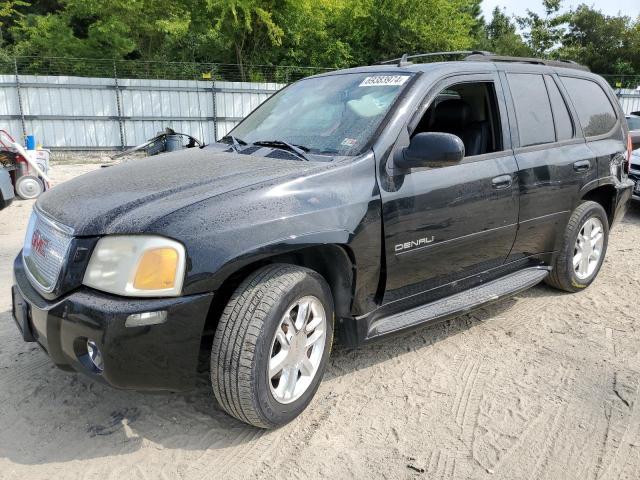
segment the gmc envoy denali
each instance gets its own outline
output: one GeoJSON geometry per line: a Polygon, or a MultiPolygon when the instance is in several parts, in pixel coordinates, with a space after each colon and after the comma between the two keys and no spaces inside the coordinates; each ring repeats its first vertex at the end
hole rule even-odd
{"type": "Polygon", "coordinates": [[[33,209],[23,249],[14,262],[13,315],[25,341],[38,343],[61,369],[78,371],[117,388],[182,391],[193,387],[204,351],[210,366],[211,385],[219,404],[232,416],[257,427],[272,428],[292,420],[308,406],[323,376],[334,338],[353,346],[425,324],[446,319],[544,281],[560,290],[575,292],[590,286],[604,261],[610,228],[623,216],[634,185],[627,176],[632,145],[623,113],[606,81],[573,62],[501,57],[484,52],[468,52],[458,61],[412,64],[407,57],[373,66],[331,72],[298,81],[271,97],[217,143],[118,165],[76,178],[41,195],[33,209]]]}

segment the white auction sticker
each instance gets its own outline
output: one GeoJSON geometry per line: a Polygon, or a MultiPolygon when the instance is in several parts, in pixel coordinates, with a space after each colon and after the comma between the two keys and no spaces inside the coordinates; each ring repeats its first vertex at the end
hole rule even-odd
{"type": "Polygon", "coordinates": [[[374,76],[367,77],[360,83],[359,87],[387,86],[399,86],[404,84],[408,80],[409,76],[405,75],[378,75],[374,76]]]}

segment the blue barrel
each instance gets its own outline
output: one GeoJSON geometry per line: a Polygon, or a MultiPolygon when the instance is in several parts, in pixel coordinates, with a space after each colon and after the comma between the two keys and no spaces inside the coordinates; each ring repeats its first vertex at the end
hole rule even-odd
{"type": "Polygon", "coordinates": [[[36,143],[35,136],[33,135],[29,135],[27,136],[26,137],[26,149],[29,150],[35,150],[36,148],[36,143]]]}

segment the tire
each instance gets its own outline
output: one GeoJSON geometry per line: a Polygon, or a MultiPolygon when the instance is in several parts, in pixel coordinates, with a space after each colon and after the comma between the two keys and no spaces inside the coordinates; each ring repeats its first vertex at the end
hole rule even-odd
{"type": "MultiPolygon", "coordinates": [[[[609,227],[607,214],[601,205],[592,201],[584,201],[572,213],[565,231],[562,246],[554,261],[552,271],[545,281],[552,287],[569,292],[576,292],[587,288],[597,276],[605,257],[608,243],[609,227]],[[591,232],[595,232],[597,226],[601,227],[601,244],[597,260],[591,261],[587,260],[588,268],[583,268],[585,264],[574,268],[574,257],[578,258],[578,252],[582,257],[593,255],[596,250],[589,247],[591,255],[582,255],[577,243],[579,234],[583,239],[589,228],[591,224],[591,232]]],[[[597,238],[597,234],[593,233],[593,238],[597,238]]],[[[593,239],[590,244],[594,243],[593,239]]]]}
{"type": "Polygon", "coordinates": [[[331,291],[322,277],[313,270],[286,264],[273,264],[254,271],[235,291],[223,312],[215,332],[211,357],[211,383],[217,401],[227,413],[244,422],[262,428],[274,428],[288,423],[300,414],[311,401],[321,381],[330,352],[333,338],[334,309],[331,291]],[[297,330],[294,320],[308,318],[308,326],[297,330]],[[276,370],[279,363],[288,364],[272,378],[268,368],[276,370]],[[311,325],[321,321],[324,312],[324,327],[311,325]],[[305,346],[314,338],[316,343],[309,347],[305,346]],[[300,361],[300,370],[296,370],[295,361],[300,361]],[[319,343],[324,331],[324,345],[319,343]],[[315,366],[312,374],[310,365],[315,366]],[[284,347],[283,339],[288,346],[284,347]]]}
{"type": "Polygon", "coordinates": [[[18,197],[24,200],[34,199],[40,196],[44,190],[44,184],[38,177],[30,175],[26,175],[18,178],[15,184],[15,192],[18,197]]]}

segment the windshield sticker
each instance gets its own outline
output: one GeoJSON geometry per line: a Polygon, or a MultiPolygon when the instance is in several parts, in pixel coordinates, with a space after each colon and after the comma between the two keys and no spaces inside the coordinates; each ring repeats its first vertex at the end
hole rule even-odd
{"type": "Polygon", "coordinates": [[[389,86],[399,86],[404,84],[408,80],[409,76],[405,75],[379,75],[377,76],[373,76],[367,77],[360,83],[359,87],[389,86]]]}
{"type": "Polygon", "coordinates": [[[342,146],[352,147],[356,145],[357,143],[357,139],[349,138],[344,138],[342,142],[341,143],[342,146]]]}

